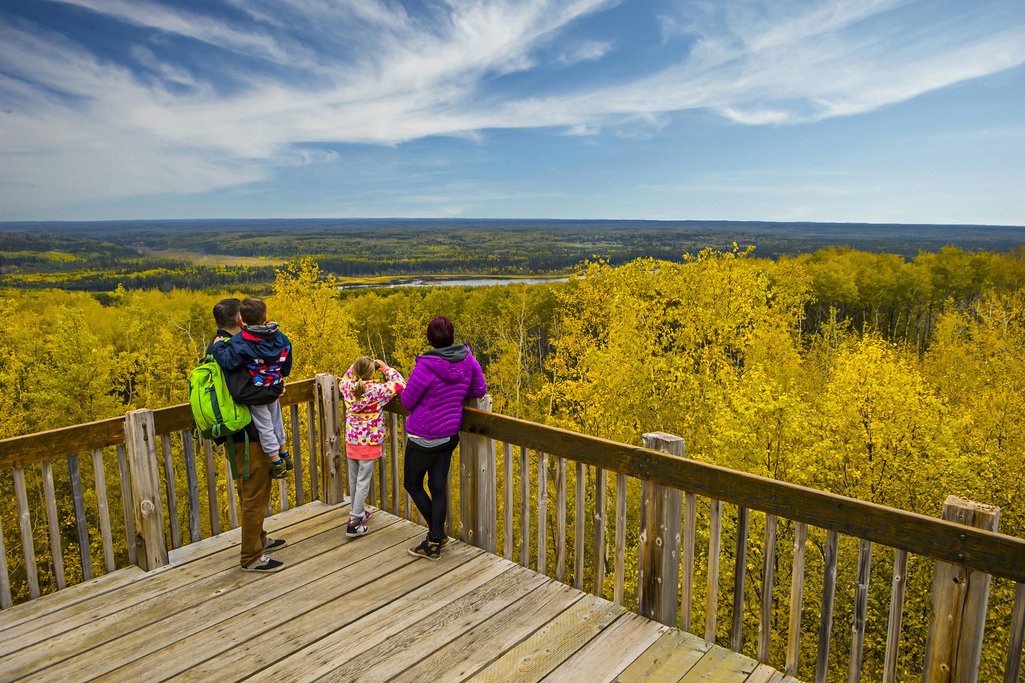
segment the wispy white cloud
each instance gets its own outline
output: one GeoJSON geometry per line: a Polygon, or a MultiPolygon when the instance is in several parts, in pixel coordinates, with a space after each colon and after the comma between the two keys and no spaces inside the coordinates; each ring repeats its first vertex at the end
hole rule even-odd
{"type": "Polygon", "coordinates": [[[229,0],[206,13],[148,0],[52,0],[185,42],[175,48],[188,54],[188,40],[231,52],[234,58],[202,69],[142,35],[123,64],[72,37],[22,21],[0,22],[0,203],[30,204],[155,193],[190,193],[264,180],[285,166],[341,163],[336,153],[310,151],[310,146],[349,143],[395,144],[443,134],[484,141],[488,129],[553,127],[573,135],[593,135],[608,127],[621,136],[655,134],[673,112],[704,108],[742,125],[783,125],[865,112],[1025,63],[1025,12],[996,1],[994,13],[970,7],[953,20],[934,18],[912,1],[868,0],[685,2],[659,18],[666,41],[683,35],[690,50],[633,74],[621,67],[613,84],[596,73],[583,80],[554,80],[529,95],[494,87],[503,76],[619,57],[629,46],[572,33],[578,21],[618,5],[613,0],[487,0],[428,4],[415,11],[391,0],[229,0]]]}

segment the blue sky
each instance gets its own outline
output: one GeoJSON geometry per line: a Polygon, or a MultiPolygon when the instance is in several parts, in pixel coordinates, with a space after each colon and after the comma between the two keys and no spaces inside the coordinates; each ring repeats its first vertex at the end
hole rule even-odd
{"type": "Polygon", "coordinates": [[[926,1],[874,0],[772,1],[634,0],[179,0],[4,0],[0,7],[0,220],[42,220],[233,217],[511,217],[768,220],[1025,224],[1025,3],[1021,0],[926,1]]]}

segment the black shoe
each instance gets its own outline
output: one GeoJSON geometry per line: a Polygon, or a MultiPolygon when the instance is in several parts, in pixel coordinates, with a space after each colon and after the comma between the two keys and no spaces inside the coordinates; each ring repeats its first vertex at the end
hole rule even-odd
{"type": "Polygon", "coordinates": [[[420,557],[434,561],[440,560],[441,554],[441,544],[432,542],[425,539],[417,546],[408,550],[409,553],[415,557],[420,557]]]}
{"type": "Polygon", "coordinates": [[[288,544],[285,539],[275,539],[268,536],[265,543],[264,548],[265,553],[274,551],[283,547],[288,544]]]}
{"type": "Polygon", "coordinates": [[[427,542],[435,543],[442,547],[447,546],[449,542],[449,538],[445,535],[441,540],[435,541],[431,539],[429,533],[424,537],[427,542]]]}
{"type": "Polygon", "coordinates": [[[257,560],[247,566],[242,566],[242,571],[262,573],[270,573],[279,571],[284,568],[284,563],[280,561],[271,559],[267,555],[263,555],[257,560]]]}

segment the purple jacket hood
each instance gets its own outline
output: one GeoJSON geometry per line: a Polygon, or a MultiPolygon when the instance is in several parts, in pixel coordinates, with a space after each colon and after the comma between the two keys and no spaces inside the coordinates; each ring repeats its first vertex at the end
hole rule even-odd
{"type": "Polygon", "coordinates": [[[461,428],[462,404],[466,399],[483,397],[487,388],[480,365],[467,345],[460,344],[429,351],[418,357],[405,389],[401,395],[401,402],[410,413],[405,426],[409,433],[426,438],[445,438],[457,434],[461,428]]]}

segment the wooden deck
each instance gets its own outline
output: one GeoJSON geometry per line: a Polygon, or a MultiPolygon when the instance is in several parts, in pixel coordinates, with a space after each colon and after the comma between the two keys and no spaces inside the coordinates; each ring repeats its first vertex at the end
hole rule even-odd
{"type": "Polygon", "coordinates": [[[238,529],[172,552],[172,566],[148,574],[131,567],[0,613],[0,680],[233,681],[247,679],[282,681],[465,681],[695,681],[753,683],[793,681],[750,659],[651,621],[461,542],[450,542],[440,562],[414,558],[405,551],[423,535],[423,528],[380,511],[371,518],[372,534],[358,539],[345,538],[342,509],[315,503],[270,518],[266,527],[289,544],[274,555],[288,564],[285,571],[267,576],[242,572],[237,568],[238,529]]]}

